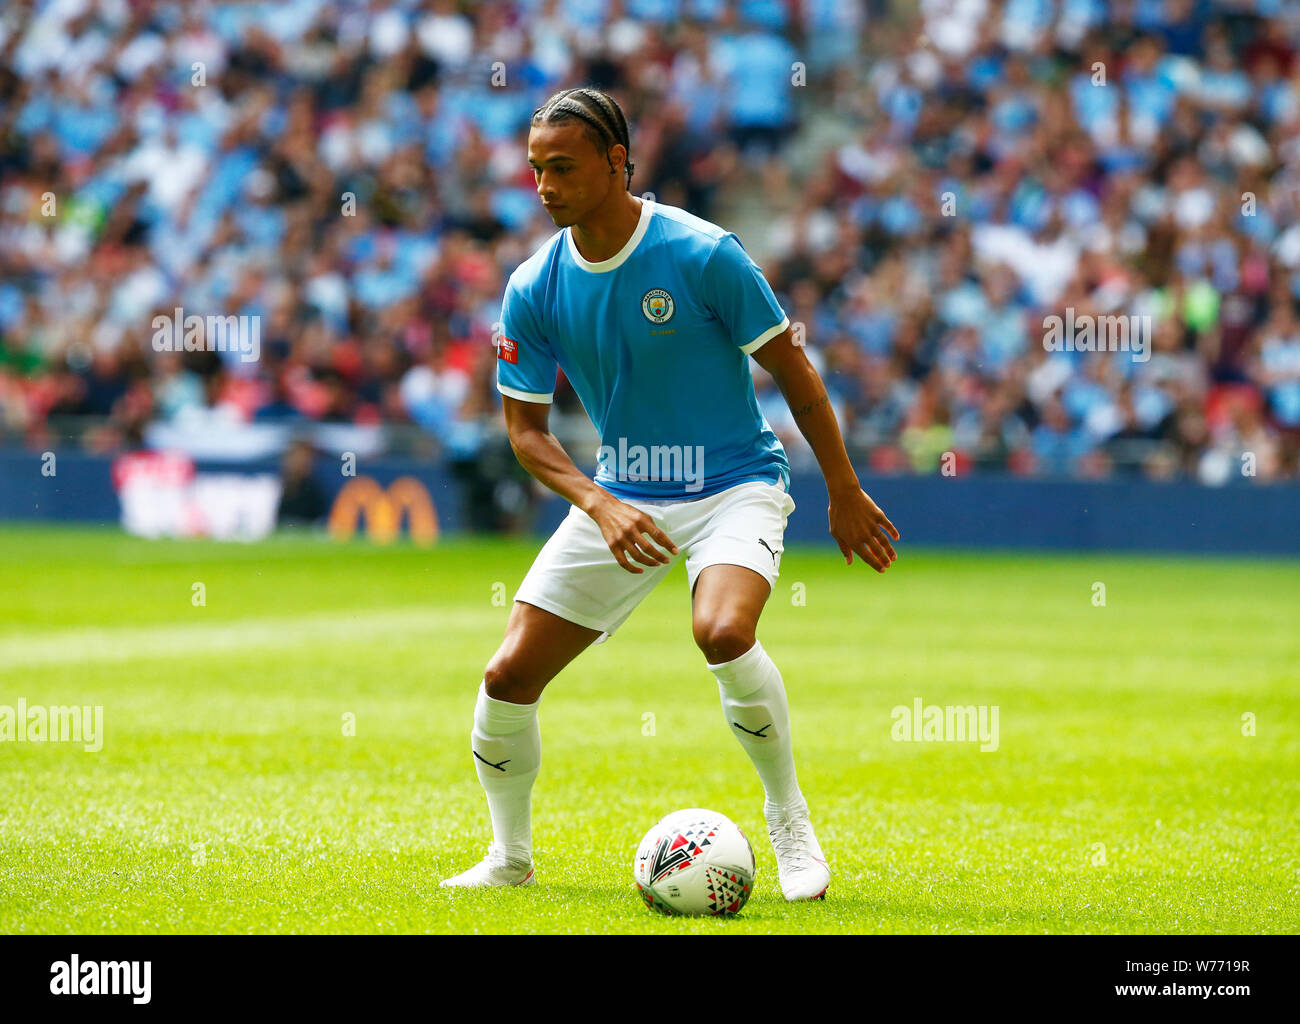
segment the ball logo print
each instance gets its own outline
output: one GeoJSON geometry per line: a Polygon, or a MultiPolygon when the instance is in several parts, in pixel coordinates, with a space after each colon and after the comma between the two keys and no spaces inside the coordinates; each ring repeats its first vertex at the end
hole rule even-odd
{"type": "Polygon", "coordinates": [[[685,868],[696,854],[709,844],[708,837],[695,842],[687,839],[684,834],[668,834],[663,836],[655,847],[650,869],[650,878],[652,883],[659,880],[676,868],[685,868]]]}
{"type": "Polygon", "coordinates": [[[642,840],[634,861],[634,875],[638,891],[648,907],[667,915],[732,916],[742,909],[752,892],[755,864],[752,848],[743,832],[724,815],[705,809],[687,809],[667,816],[655,825],[642,840]]]}
{"type": "Polygon", "coordinates": [[[643,313],[650,322],[657,324],[665,323],[672,318],[675,310],[674,300],[669,292],[663,289],[652,289],[644,295],[641,303],[643,313]]]}

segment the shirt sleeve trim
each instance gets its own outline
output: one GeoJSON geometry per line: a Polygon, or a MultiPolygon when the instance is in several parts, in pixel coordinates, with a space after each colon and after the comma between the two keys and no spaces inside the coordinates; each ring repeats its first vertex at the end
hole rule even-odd
{"type": "Polygon", "coordinates": [[[518,390],[498,383],[497,388],[500,393],[508,397],[523,401],[541,404],[552,404],[554,393],[535,393],[518,390]]]}
{"type": "Polygon", "coordinates": [[[747,354],[751,354],[765,344],[774,337],[780,334],[791,326],[787,316],[781,322],[765,331],[749,343],[740,347],[741,351],[747,354]]]}

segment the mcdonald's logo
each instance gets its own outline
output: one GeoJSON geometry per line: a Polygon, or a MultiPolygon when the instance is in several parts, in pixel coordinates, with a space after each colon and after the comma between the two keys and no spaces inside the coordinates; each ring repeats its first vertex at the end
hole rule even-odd
{"type": "Polygon", "coordinates": [[[439,530],[435,507],[427,489],[416,478],[405,476],[395,480],[386,490],[369,477],[358,477],[345,484],[336,497],[329,516],[328,526],[331,537],[337,540],[350,540],[356,533],[363,511],[370,539],[381,544],[389,544],[399,535],[403,513],[407,513],[411,540],[422,546],[432,545],[437,539],[439,530]]]}

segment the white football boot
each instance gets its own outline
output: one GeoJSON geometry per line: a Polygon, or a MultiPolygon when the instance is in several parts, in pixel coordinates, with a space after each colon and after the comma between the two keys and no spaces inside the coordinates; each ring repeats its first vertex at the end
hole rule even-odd
{"type": "Polygon", "coordinates": [[[770,838],[777,858],[780,885],[786,901],[794,901],[824,898],[830,879],[829,868],[814,833],[806,804],[801,809],[785,814],[765,806],[770,838]]]}
{"type": "Polygon", "coordinates": [[[444,880],[439,884],[443,887],[474,887],[528,885],[536,884],[531,860],[510,859],[492,843],[486,856],[480,863],[460,874],[444,880]]]}

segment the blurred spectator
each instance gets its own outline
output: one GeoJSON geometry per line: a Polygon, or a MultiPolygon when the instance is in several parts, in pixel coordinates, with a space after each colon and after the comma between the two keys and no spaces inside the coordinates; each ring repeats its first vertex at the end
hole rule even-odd
{"type": "Polygon", "coordinates": [[[300,441],[290,443],[282,460],[281,478],[282,490],[277,515],[277,523],[281,525],[299,525],[316,523],[325,516],[329,508],[329,502],[325,493],[313,478],[315,454],[310,444],[300,441]]]}

